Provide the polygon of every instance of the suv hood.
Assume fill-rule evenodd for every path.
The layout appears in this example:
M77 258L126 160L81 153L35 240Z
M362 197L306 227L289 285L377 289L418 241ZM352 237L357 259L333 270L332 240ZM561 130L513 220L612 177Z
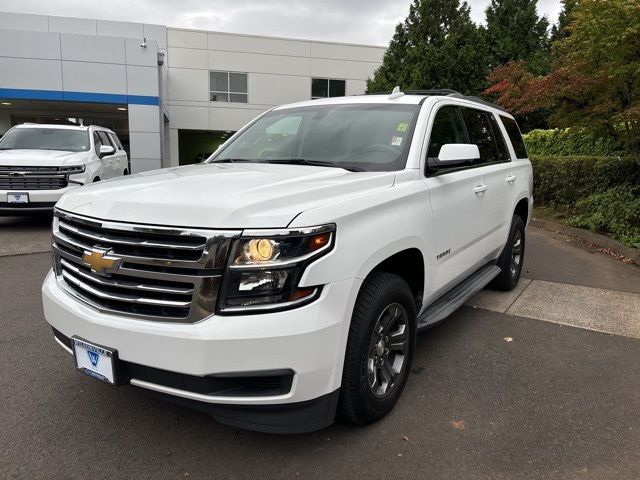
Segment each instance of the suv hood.
M86 160L88 151L82 152L74 152L54 150L26 149L14 149L12 150L0 150L0 166L65 166L81 164Z
M67 193L56 205L63 210L102 219L171 226L238 229L245 228L284 228L300 213L311 208L392 186L395 178L394 172L351 172L338 168L267 164L219 164L211 163L152 171L90 185Z

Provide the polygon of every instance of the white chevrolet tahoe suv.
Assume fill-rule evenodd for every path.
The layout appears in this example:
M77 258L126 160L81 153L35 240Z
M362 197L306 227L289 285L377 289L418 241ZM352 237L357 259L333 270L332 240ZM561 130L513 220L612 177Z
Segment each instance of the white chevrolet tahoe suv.
M447 91L429 91L416 94L369 95L316 100L274 108L242 128L202 164L149 172L67 193L56 206L54 220L54 264L43 285L44 312L58 344L72 355L78 370L115 385L132 384L165 398L205 410L224 423L267 432L301 432L319 429L333 422L336 412L359 424L374 422L392 409L407 382L418 332L440 322L486 284L505 291L514 288L520 277L525 245L525 230L532 208L532 171L517 124L510 114L482 101Z
M76 126L33 124L23 124L11 128L0 140L0 214L12 215L30 212L50 211L63 194L82 185L106 179L128 174L129 170L127 155L115 133L107 128L95 126Z

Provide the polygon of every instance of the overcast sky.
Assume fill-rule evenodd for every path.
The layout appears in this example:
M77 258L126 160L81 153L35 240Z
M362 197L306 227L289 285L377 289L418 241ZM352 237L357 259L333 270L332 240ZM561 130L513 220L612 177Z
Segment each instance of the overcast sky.
M15 12L163 24L168 26L253 34L381 45L387 45L393 34L395 25L407 15L410 0L202 0L0 0L0 10ZM560 0L538 0L538 13L546 16L552 23L556 21L560 8ZM472 18L478 23L484 20L484 11L491 0L470 0Z

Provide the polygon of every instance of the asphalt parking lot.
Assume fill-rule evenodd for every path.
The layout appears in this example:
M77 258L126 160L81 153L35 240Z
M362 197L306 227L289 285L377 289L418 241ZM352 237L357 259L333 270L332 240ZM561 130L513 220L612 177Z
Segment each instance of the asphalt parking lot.
M43 317L39 289L50 264L48 218L33 220L0 219L0 366L0 478L302 478L559 479L640 479L640 269L586 248L567 237L529 228L523 285L511 298L484 291L441 325L420 335L412 375L400 403L388 417L373 425L361 428L340 421L323 431L305 435L277 436L244 431L218 424L204 414L161 402L132 387L113 388L74 371L71 357L57 346Z

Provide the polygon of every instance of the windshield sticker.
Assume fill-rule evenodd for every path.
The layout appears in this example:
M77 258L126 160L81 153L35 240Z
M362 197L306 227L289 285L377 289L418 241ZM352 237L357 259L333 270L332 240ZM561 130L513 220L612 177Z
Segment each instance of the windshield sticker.
M404 137L397 136L393 136L391 141L391 145L394 146L400 146L402 142L403 138Z
M400 122L402 123L399 123L397 128L397 132L406 132L408 128L409 124L405 122Z

